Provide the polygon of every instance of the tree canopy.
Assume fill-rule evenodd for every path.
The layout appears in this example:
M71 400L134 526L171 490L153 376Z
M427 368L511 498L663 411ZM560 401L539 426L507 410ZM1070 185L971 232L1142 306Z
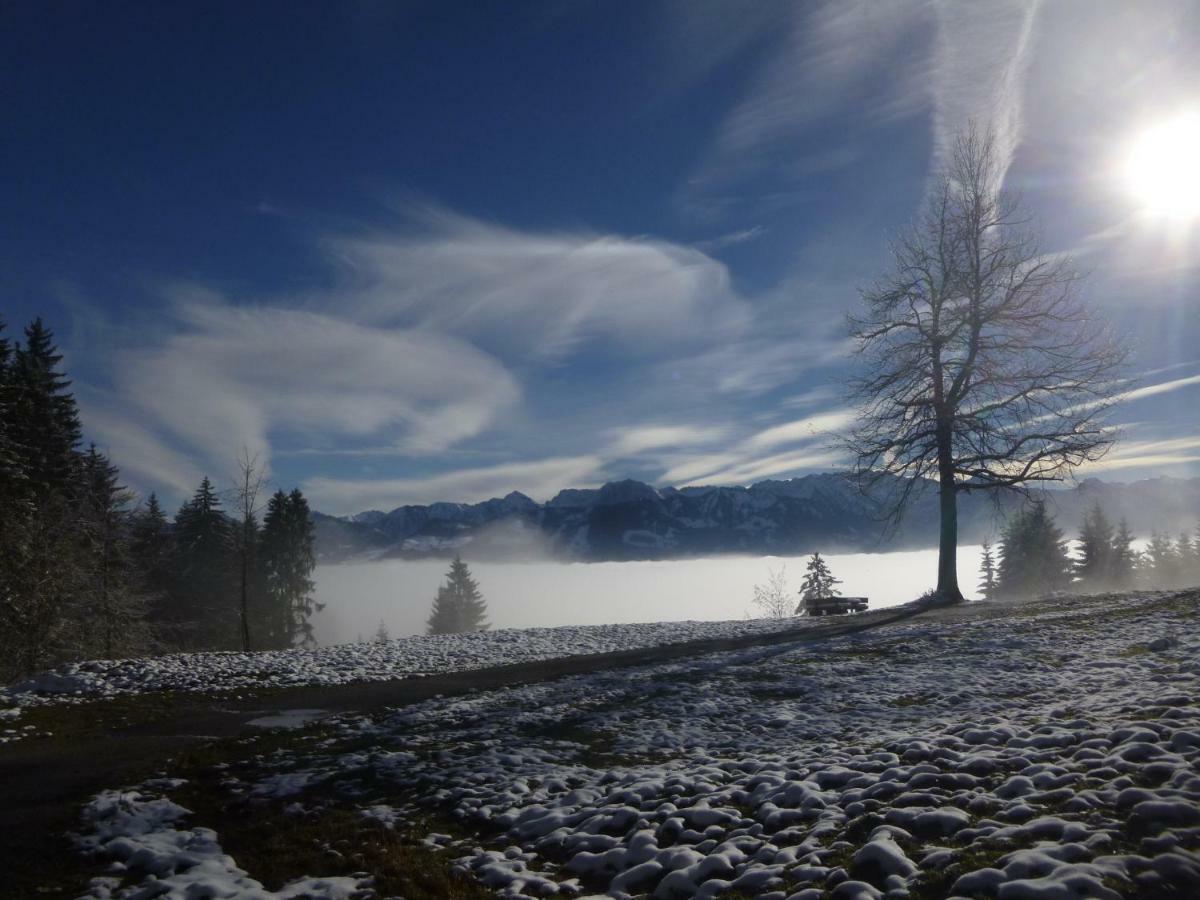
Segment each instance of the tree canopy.
M486 619L486 604L478 588L477 582L471 577L468 565L457 555L451 564L446 583L440 587L432 607L427 627L428 634L444 634L487 630L490 626Z
M1062 479L1080 465L1102 458L1116 437L1105 421L1127 350L1080 296L1078 275L1069 257L1044 253L1016 199L1000 190L1003 174L991 133L972 128L960 135L918 221L892 244L892 271L863 295L864 312L849 321L863 372L853 383L851 395L861 414L848 444L857 477L866 489L885 492L889 514L897 522L915 493L936 484L940 495L940 544L937 592L945 602L961 601L956 568L958 493L1020 486Z

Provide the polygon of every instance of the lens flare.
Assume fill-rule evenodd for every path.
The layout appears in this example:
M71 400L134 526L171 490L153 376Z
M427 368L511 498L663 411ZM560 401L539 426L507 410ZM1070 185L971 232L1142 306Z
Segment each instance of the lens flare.
M1188 113L1163 122L1147 130L1137 137L1130 148L1125 165L1125 178L1131 194L1149 213L1176 220L1190 220L1200 217L1200 113Z

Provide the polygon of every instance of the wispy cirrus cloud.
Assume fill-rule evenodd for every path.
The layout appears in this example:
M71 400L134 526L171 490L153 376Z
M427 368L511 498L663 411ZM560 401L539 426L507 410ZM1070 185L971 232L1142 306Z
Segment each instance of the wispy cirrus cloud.
M864 0L833 0L790 7L792 18L741 101L727 115L689 181L685 204L694 210L722 209L720 195L769 166L777 177L776 192L784 185L851 165L862 157L858 142L872 129L917 114L930 115L934 148L933 168L943 163L957 133L972 120L995 131L1000 177L1008 168L1021 137L1025 81L1036 39L1040 0L999 0L985 5L956 3L952 0L904 0L883 4ZM854 128L840 125L841 141L825 139L818 150L806 149L805 134L824 121L843 115L852 107Z
M631 456L651 451L712 444L724 439L729 433L729 426L671 425L643 425L617 428L610 433L611 441L607 448L607 452L617 457Z
M428 207L406 210L405 223L393 230L327 236L315 244L341 275L329 289L248 302L191 283L160 289L166 309L154 324L112 355L110 386L97 394L97 433L122 450L122 465L138 483L182 492L183 482L205 471L226 480L243 445L267 468L274 457L322 459L339 470L358 465L387 491L439 492L474 480L444 481L390 476L436 457L440 470L465 457L460 446L485 439L503 426L516 441L527 428L549 428L539 444L554 459L581 459L570 433L558 437L528 401L555 378L550 374L587 356L629 372L652 371L664 356L686 359L743 340L754 325L752 306L733 289L726 266L694 248L655 239L573 232L539 233L515 230ZM584 443L613 459L711 439L723 429L708 422L625 428L616 438L614 419L592 415ZM331 494L335 480L313 482ZM487 459L507 455L492 444Z
M82 413L91 439L112 459L119 462L126 480L132 474L140 485L151 491L164 492L183 497L192 491L205 473L205 468L189 455L174 448L160 435L139 423L110 398L97 396L95 392L84 390L79 397Z
M772 163L811 169L811 163L795 152L796 140L808 125L853 103L862 117L876 121L892 119L920 110L925 101L925 88L916 69L904 64L905 49L917 41L926 16L922 4L907 2L882 4L861 0L790 6L791 21L782 27L783 34L745 95L722 122L711 148L689 180L693 193L722 189ZM826 159L831 151L827 146L819 152Z
M857 413L851 409L836 409L771 427L751 436L744 444L749 450L760 450L825 438L845 430L854 422Z
M326 315L279 307L238 307L188 296L177 301L165 327L169 330L156 348L122 351L116 355L111 393L93 414L110 443L123 445L122 465L152 482L179 487L180 460L190 460L190 468L224 476L233 471L235 456L243 446L269 468L274 435L285 432L321 440L387 435L398 450L411 455L433 453L478 434L522 400L518 381L492 357L451 336L413 330L368 328Z
M1200 462L1200 436L1179 437L1120 442L1114 451L1101 460L1091 463L1080 469L1078 474L1085 476L1105 472L1129 469L1142 469L1147 470L1187 466Z
M1145 385L1117 394L1118 402L1127 402L1177 391L1186 388L1200 385L1200 375L1196 375Z
M746 484L759 479L845 464L844 455L831 443L854 422L855 411L847 408L834 408L749 433L719 449L665 454L666 468L661 479L666 483L678 485L697 484Z
M999 0L985 4L965 4L947 0L935 2L936 34L930 68L935 150L934 163L935 169L947 160L957 134L972 121L993 131L995 142L998 181L1002 182L1021 138L1025 81L1035 41L1040 0Z
M657 239L578 232L527 232L487 223L443 209L408 205L404 210L408 228L325 240L326 248L341 263L348 278L337 300L356 320L374 324L407 326L454 335L503 357L557 362L594 344L610 355L627 356L661 352L664 347L707 343L715 332L734 338L751 325L750 305L733 289L727 267L699 250Z

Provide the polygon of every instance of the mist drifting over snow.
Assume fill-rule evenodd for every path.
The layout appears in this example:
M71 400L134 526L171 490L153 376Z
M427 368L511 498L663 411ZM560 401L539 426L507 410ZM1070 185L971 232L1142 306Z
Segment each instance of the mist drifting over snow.
M633 562L569 563L550 561L468 562L486 600L493 629L665 621L738 619L752 614L753 585L766 582L768 571L785 565L790 591L797 594L808 557L718 557ZM322 645L372 637L382 622L392 638L423 633L433 599L449 568L445 560L422 559L322 565L316 570L317 596L326 608L315 617L316 635ZM869 596L872 609L897 605L914 599L935 583L937 549L888 553L837 554L827 557L844 595ZM958 562L960 582L968 596L973 596L981 554L980 546L959 547Z

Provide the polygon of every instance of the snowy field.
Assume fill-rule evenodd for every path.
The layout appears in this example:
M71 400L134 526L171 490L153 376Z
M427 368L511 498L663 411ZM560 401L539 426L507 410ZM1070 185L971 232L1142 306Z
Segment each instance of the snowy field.
M584 563L468 561L486 599L493 626L506 628L695 620L731 620L755 614L752 603L753 585L766 583L768 570L785 566L791 593L798 594L808 557L719 557L639 562ZM327 608L314 619L320 643L329 644L370 637L382 621L392 637L423 633L433 597L446 576L447 562L438 560L390 561L321 566L316 571L317 595ZM872 609L909 602L932 586L937 568L936 549L885 553L836 554L827 558L845 596L870 596ZM977 583L981 548L966 545L958 550L960 582L969 597Z
M724 638L804 626L808 619L780 620L697 621L498 630L479 633L412 637L379 642L354 643L306 650L175 654L122 660L98 660L71 664L0 690L0 708L93 697L159 691L215 691L377 681L614 651L639 649L695 640ZM0 709L0 725L13 712Z
M461 870L503 896L713 897L728 893L792 900L937 897L1044 898L1197 897L1200 886L1200 596L1195 594L1071 599L1026 605L994 617L955 623L917 620L823 642L713 654L685 662L591 674L455 698L439 698L376 717L348 716L328 722L300 747L221 770L230 803L275 804L288 815L318 817L335 804L400 830L416 828L432 810L446 816L448 833L418 834L431 847L450 848ZM82 844L114 865L112 878L94 884L93 897L174 896L372 896L369 879L344 870L269 894L220 849L220 838L168 799L179 783L166 781L100 795L87 809Z

